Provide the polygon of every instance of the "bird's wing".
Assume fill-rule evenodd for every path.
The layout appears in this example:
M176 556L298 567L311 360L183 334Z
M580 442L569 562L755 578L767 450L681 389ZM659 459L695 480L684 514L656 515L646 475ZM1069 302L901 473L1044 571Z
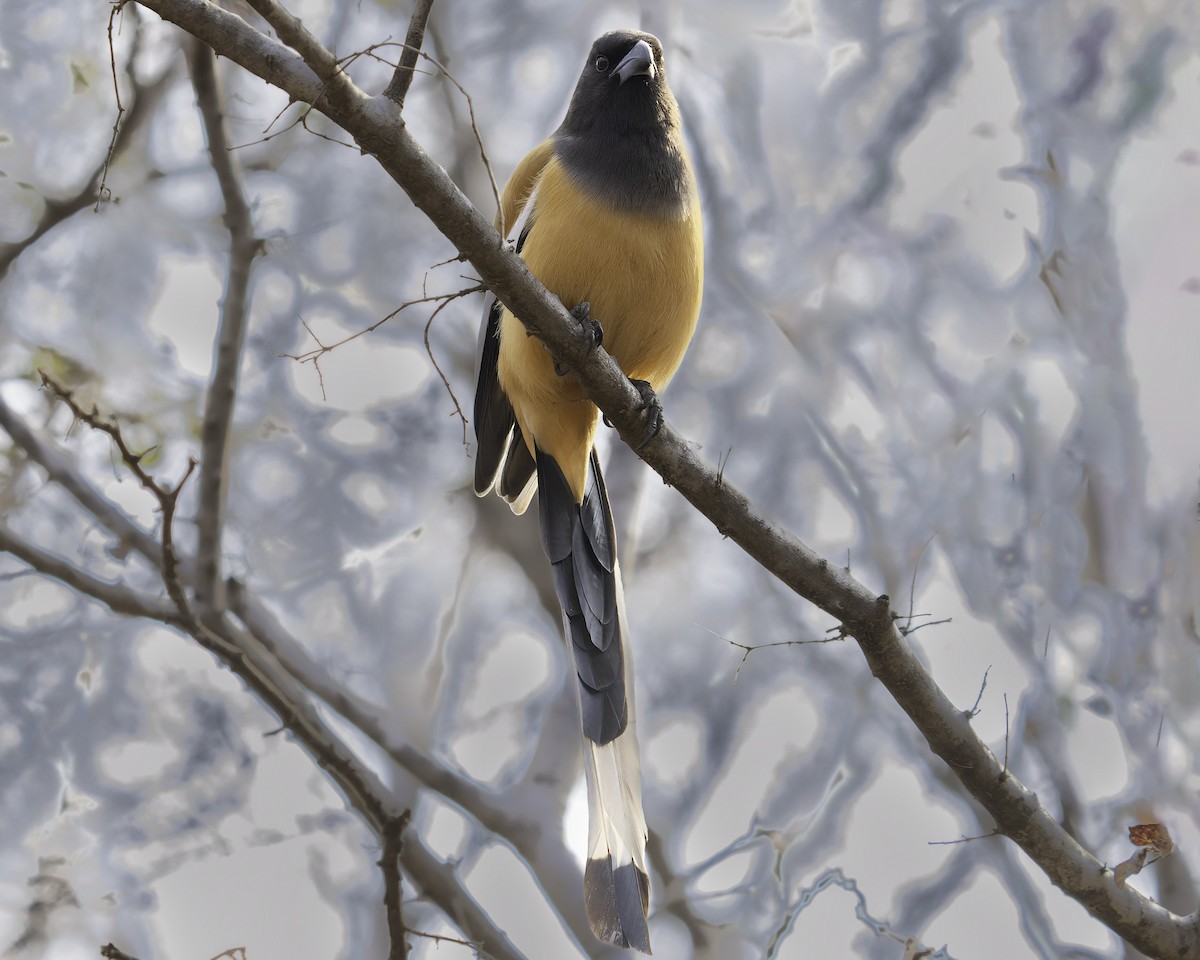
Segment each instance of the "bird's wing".
M552 139L547 139L540 144L524 157L506 183L502 196L500 208L497 212L495 226L502 237L507 237L520 218L526 204L535 191L538 179L554 152L554 143Z
M484 496L494 488L518 515L525 512L536 489L535 464L520 427L516 422L512 405L499 382L498 367L502 305L493 294L489 294L485 304L479 337L477 355L478 360L474 415L477 442L474 488L477 495ZM524 158L506 183L496 221L497 228L503 236L516 224L534 192L539 178L553 154L553 142L547 139ZM531 215L524 225L516 245L516 252L521 252L534 221Z
M479 336L477 382L473 411L476 445L474 488L477 495L484 496L492 490L500 473L516 427L513 408L498 380L499 335L502 305L494 295L489 293L486 302Z

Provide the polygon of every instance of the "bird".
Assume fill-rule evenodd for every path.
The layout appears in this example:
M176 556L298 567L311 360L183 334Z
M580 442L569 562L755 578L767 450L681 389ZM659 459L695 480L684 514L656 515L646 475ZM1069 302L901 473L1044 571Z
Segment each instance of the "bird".
M526 213L515 247L532 273L562 302L597 345L602 344L642 394L647 442L662 423L658 398L679 367L696 328L701 305L704 270L703 227L696 179L682 133L679 108L667 82L662 43L650 33L621 29L599 36L587 54L561 125L518 164L504 187L496 225L504 237ZM497 299L490 297L481 323L474 415L476 442L474 489L481 497L495 490L520 515L537 492L542 543L549 559L577 679L589 807L588 859L584 871L584 900L593 934L604 942L649 953L649 879L628 632L612 512L594 442L600 413L576 381Z

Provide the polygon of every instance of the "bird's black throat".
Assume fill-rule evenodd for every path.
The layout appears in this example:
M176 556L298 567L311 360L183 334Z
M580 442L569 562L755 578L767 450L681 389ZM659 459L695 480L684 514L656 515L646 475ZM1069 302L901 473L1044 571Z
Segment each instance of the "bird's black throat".
M652 81L637 77L621 85L605 78L593 78L585 75L577 87L565 119L553 136L555 151L567 174L585 191L617 209L652 216L686 216L690 210L695 186L684 148L676 103L661 74Z

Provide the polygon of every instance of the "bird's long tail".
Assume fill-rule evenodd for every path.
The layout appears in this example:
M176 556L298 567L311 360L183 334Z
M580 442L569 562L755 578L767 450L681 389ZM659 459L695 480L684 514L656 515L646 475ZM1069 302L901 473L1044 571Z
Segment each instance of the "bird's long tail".
M651 953L647 920L649 889L645 850L646 826L642 808L640 770L634 711L631 659L625 646L625 613L611 512L596 453L592 452L587 487L582 502L578 502L553 458L538 450L536 460L542 540L554 568L556 588L577 675L584 743L584 763L589 799L589 857L585 872L585 902L593 933L602 941Z

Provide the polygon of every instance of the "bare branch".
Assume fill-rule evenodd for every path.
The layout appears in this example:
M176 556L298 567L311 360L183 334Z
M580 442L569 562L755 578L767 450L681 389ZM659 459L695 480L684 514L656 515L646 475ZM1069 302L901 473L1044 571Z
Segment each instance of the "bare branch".
M437 792L495 834L510 840L519 854L531 860L538 829L513 818L497 806L486 791L433 760L411 745L395 742L378 710L335 682L285 630L263 604L253 597L239 580L228 579L226 585L230 611L244 624L256 643L293 678L356 727L427 788ZM159 569L162 562L162 545L102 495L70 465L59 449L44 441L0 399L0 424L14 441L86 510L122 541ZM192 563L186 555L179 558L180 577L186 581Z
M409 950L406 927L403 919L402 898L401 857L404 846L403 834L410 820L408 811L385 825L382 837L382 853L380 864L384 879L384 902L390 941L389 960L406 960Z
M230 428L236 401L239 372L246 336L249 286L254 259L263 247L255 234L241 173L230 145L216 70L216 59L210 48L194 40L189 43L188 60L213 167L223 197L225 223L230 235L230 249L213 368L204 411L197 516L197 566L195 593L202 615L223 605L221 543L224 528L230 446Z
M517 852L532 864L541 826L519 823L494 806L478 786L458 776L407 745L390 743L381 718L346 691L329 681L261 605L249 597L237 580L226 584L231 607L249 630L241 630L223 614L210 625L175 615L179 625L241 677L326 771L380 839L385 825L402 815L390 791L326 725L309 698L306 686L387 750L390 756L428 787L440 793L494 833L509 840ZM0 427L87 511L160 570L164 565L163 547L83 478L55 447L43 441L0 397ZM464 888L452 869L410 836L404 846L402 864L416 883L473 942L486 946L486 954L503 960L524 960L522 956ZM114 423L84 409L71 397L72 410L83 419L95 419L99 430L120 432ZM185 555L177 561L175 576L185 581L194 565ZM142 470L154 490L162 488Z
M315 107L323 95L325 101L340 106L348 105L363 95L355 86L336 57L305 27L300 19L293 15L274 0L247 0L250 6L271 25L281 41L298 53L306 64L322 80L322 89L317 97L307 101Z
M115 50L113 40L113 24L123 10L127 0L119 0L111 6L107 27L107 34L113 89L117 112L112 129L110 142L101 171L94 210L98 213L101 203L110 196L106 184L109 167L114 155L120 132L122 119L126 109L122 102L117 71Z
M124 116L116 136L107 149L104 158L96 167L85 185L73 196L46 201L40 221L28 237L16 243L0 242L0 277L4 276L11 265L20 255L56 227L97 202L102 190L107 193L104 183L105 174L113 162L120 157L161 101L173 78L174 64L149 83L134 83L131 94L127 92ZM135 40L133 57L139 46Z
M144 596L121 584L98 578L76 567L59 556L30 543L5 526L0 524L0 551L9 553L36 571L57 580L80 593L104 603L112 611L123 615L141 617L173 624L180 623L176 609L162 598Z
M126 466L158 500L162 517L160 550L162 579L178 613L179 624L185 631L238 675L297 737L323 770L327 770L354 809L364 818L377 836L382 837L385 826L403 814L389 789L380 780L326 724L299 683L249 635L217 611L202 623L192 612L173 543L173 522L178 496L196 464L192 458L182 479L173 487L164 487L145 470L142 462L146 454L132 452L117 421L99 413L97 409L85 410L71 393L42 372L42 383L69 407L76 418L110 437Z
M42 385L52 394L67 405L76 419L92 428L109 436L123 461L139 482L143 488L156 495L162 494L165 489L143 468L142 461L152 450L134 452L124 437L119 424L116 420L105 416L94 405L89 411L81 405L71 391L61 385L46 373L38 370Z
M132 520L127 514L105 497L85 478L75 468L61 450L44 439L10 408L0 394L0 426L25 453L45 470L49 480L60 485L92 516L117 537L123 549L131 549L145 558L157 569L161 567L162 557L160 544L151 534Z
M972 836L963 836L956 840L944 841L927 841L927 845L933 846L946 845L956 845L1000 836L1004 835L998 830L994 830L988 833Z
M174 545L173 530L175 511L179 495L196 466L196 461L190 457L185 473L174 487L164 487L146 471L142 462L150 451L134 452L125 439L118 422L101 414L94 405L91 410L85 410L70 391L59 384L43 371L39 371L43 386L66 404L76 419L109 436L126 466L144 488L151 492L158 502L162 517L161 532L161 562L160 569L165 586L184 624L191 624L193 615L179 575L179 564Z
M397 104L399 108L403 107L404 101L412 81L415 65L423 42L426 24L430 15L433 0L414 0L414 9L410 21L401 57L391 80L383 95Z
M440 907L481 956L498 960L525 960L524 954L516 948L506 934L496 926L461 882L456 872L427 848L415 834L409 834L405 839L402 863L416 885Z

